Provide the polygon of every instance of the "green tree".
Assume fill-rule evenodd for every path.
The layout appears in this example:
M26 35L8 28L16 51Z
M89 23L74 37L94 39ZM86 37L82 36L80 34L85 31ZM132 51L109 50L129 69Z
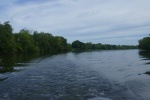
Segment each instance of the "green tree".
M55 39L56 44L56 48L55 49L59 52L67 51L67 40L65 38L58 36L56 36Z
M94 45L95 49L100 50L102 49L102 44L100 43L94 44L95 46Z
M72 43L72 48L76 49L77 50L84 50L85 48L85 44L84 43L79 41L80 40L77 40Z
M36 46L32 36L30 33L30 31L26 29L24 29L20 30L20 31L17 35L16 33L15 37L17 45L17 51L20 52L30 53L33 52L37 52L39 48Z
M14 38L12 34L13 28L12 30L12 26L8 23L10 22L5 22L4 24L0 24L0 50L2 53L6 53L15 52L15 43Z
M53 37L50 33L43 33L45 32L37 33L39 32L34 32L34 35L33 35L35 43L37 44L40 49L40 52L44 53L45 52L49 53L47 52L53 52L56 44L55 41L54 35Z
M85 44L85 49L87 50L91 50L93 45L92 42L88 42L86 43Z
M150 37L144 37L143 39L139 40L139 48L145 50L150 50Z

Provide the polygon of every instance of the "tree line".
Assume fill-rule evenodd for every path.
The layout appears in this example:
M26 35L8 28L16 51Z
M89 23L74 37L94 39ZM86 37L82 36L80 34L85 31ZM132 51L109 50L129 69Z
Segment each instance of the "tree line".
M5 22L3 23L4 24L0 23L0 53L32 53L36 52L47 53L51 52L56 53L69 51L84 50L104 50L121 49L134 49L138 47L136 46L122 45L118 45L102 44L100 43L94 44L90 42L85 43L81 42L78 40L75 41L71 44L67 43L67 39L63 38L65 37L57 36L53 36L52 34L43 32L38 32L36 31L32 32L26 29L23 29L21 30L17 33L13 33L13 29L9 22Z
M139 46L129 45L117 45L103 44L100 43L94 44L91 42L84 43L78 40L77 40L73 42L72 45L73 50L76 50L74 51L79 50L79 51L82 50L110 50L125 49L137 49L138 47Z
M10 22L6 22L2 24L0 22L0 52L3 53L28 53L39 52L43 53L54 52L63 52L67 51L67 40L64 38L60 36L53 36L53 35L49 33L39 32L35 31L32 35L31 32L29 30L25 29L19 30L21 31L17 33L13 33L13 31L12 26L8 23Z
M150 36L148 37L144 37L143 39L139 40L139 49L146 50L150 50Z

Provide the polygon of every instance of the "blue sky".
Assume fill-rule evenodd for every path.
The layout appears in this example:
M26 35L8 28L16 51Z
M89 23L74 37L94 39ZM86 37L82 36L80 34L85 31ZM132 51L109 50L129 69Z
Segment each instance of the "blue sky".
M108 44L119 44L136 45L138 44L138 40L144 37L149 35L150 31L150 8L149 3L150 5L150 0L1 0L0 5L0 14L1 12L0 21L2 23L6 21L10 21L10 23L13 27L15 33L22 29L26 28L33 31L46 32L52 33L55 36L62 36L68 40L69 44L75 40L79 40L83 42L88 42Z

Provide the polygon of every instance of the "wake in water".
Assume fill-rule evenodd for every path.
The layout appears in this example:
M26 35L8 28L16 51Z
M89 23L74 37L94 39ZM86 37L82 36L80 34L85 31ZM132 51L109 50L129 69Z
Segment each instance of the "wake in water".
M80 55L82 54L77 55L72 53L65 54L48 57L38 62L35 59L34 62L29 64L28 67L24 68L22 71L5 74L3 74L4 78L6 75L7 79L0 81L0 99L3 100L142 100L140 95L137 95L137 90L133 91L131 90L136 89L132 83L135 83L131 81L130 80L130 85L129 82L120 82L112 80L107 77L106 76L105 72L110 71L110 74L106 73L113 76L111 78L121 72L115 72L116 68L116 67L113 67L107 66L111 64L103 64L107 62L101 63L98 59L100 58L96 58L99 53L96 52L91 54L95 57L90 62L89 60L89 53L84 53L87 55ZM100 68L98 69L96 71L96 68ZM127 71L125 70L120 70L123 71ZM85 61L89 61L89 62L85 62ZM132 85L133 89L131 87ZM132 66L127 66L130 67ZM107 68L109 67L110 69ZM111 73L114 72L116 73ZM123 74L118 74L121 75ZM143 99L146 100L148 99Z

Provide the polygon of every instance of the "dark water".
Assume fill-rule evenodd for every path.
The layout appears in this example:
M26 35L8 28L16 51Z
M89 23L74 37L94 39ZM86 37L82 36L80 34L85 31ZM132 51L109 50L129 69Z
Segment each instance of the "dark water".
M149 61L144 64L150 64L150 51L140 51L139 54L139 56L140 54L142 59L143 57L143 60L147 60Z
M50 56L45 56L39 57L39 55L6 55L0 57L0 100L150 100L149 92L150 94L150 76L143 73L150 71L150 67L148 63L150 62L149 52L140 51L136 50L119 50L113 51L95 51L91 52L71 53L62 54Z

